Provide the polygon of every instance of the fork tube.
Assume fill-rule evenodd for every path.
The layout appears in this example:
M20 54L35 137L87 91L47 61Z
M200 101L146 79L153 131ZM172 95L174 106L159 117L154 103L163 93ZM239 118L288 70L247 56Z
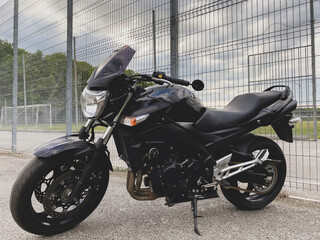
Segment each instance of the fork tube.
M89 132L92 126L95 121L94 119L91 119L87 120L86 124L80 128L79 132L78 132L80 140L81 139L87 139L89 136Z
M86 129L89 125L90 127L94 121L93 119L89 119L89 121L88 119L85 125Z
M122 107L116 116L113 121L107 128L102 138L103 139L103 143L105 146L108 142L112 134L113 130L118 122L124 109L132 97L133 93L131 92L130 91Z

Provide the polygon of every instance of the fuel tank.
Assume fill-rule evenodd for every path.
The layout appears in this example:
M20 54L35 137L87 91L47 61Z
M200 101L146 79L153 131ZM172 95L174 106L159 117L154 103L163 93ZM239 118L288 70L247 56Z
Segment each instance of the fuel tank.
M130 116L138 116L146 114L150 114L151 115L157 112L165 112L166 115L175 121L181 121L185 122L194 121L198 118L204 108L199 98L195 96L193 92L186 88L176 85L164 85L160 86L156 86L148 87L145 92L143 92L137 96L135 101L130 104L125 111L125 115Z

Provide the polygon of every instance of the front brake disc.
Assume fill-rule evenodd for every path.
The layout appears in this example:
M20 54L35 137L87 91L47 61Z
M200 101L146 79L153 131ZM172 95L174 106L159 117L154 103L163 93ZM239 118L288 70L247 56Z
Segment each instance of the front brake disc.
M56 178L48 188L45 193L43 204L45 212L52 217L57 218L61 218L69 216L74 214L80 211L86 204L90 199L93 192L92 188L89 186L83 191L78 199L73 199L72 203L68 204L68 200L71 193L73 189L79 178L79 171L69 171Z

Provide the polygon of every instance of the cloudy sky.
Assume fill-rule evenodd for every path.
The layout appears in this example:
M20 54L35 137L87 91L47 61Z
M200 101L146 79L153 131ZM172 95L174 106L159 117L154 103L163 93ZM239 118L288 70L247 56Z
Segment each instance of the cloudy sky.
M291 85L301 103L307 104L312 101L310 80L311 72L310 52L311 52L309 0L233 0L201 1L179 0L179 77L191 80L199 78L205 81L206 89L199 95L207 106L220 108L237 95L248 91L248 83L250 78L251 91L260 91L272 84L286 83ZM139 72L152 72L153 68L152 21L152 9L156 12L157 48L157 69L170 72L170 7L169 0L134 0L130 1L122 0L74 0L74 35L77 39L77 49L78 59L89 62L95 66L114 50L126 44L132 46L137 52L129 68ZM19 13L19 47L34 53L38 49L47 54L58 52L66 52L66 0L20 0ZM12 41L12 1L0 0L0 38ZM319 53L320 39L319 29L320 9L319 1L315 1L316 37L316 53ZM317 79L317 98L320 99L320 80ZM317 77L320 71L317 63Z

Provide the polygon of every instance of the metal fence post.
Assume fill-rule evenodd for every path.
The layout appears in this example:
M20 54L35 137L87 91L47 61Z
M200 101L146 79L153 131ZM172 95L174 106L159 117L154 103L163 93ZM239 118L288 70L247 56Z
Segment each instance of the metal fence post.
M248 91L250 94L250 56L249 54L247 58L248 60L247 59L248 65L248 73L247 71L248 77Z
M170 73L172 77L178 77L178 0L170 0L170 69Z
M154 71L156 71L156 27L155 20L156 22L155 17L155 12L153 9L152 14L152 18L153 34L153 50L154 66Z
M78 130L78 90L77 77L78 79L77 72L77 67L76 50L76 39L77 38L73 37L73 41L74 47L73 45L74 51L74 83L75 89L74 87L75 95L75 110L76 130Z
M24 102L25 118L25 129L27 126L27 110L26 106L27 102L26 101L26 80L25 65L25 56L23 53L22 57L23 73L23 79L24 95Z
M66 80L66 135L71 135L72 131L72 39L73 35L72 31L73 25L73 0L68 0L67 15L67 59Z
M17 152L16 146L17 140L17 95L18 85L17 87L18 81L18 8L19 2L18 0L14 0L14 12L13 41L13 72L12 101L12 146L11 148L13 153Z
M315 41L314 22L314 1L312 0L310 0L310 17L311 37L311 43L312 63L312 88L313 108L313 132L314 140L317 140L317 118L316 113L317 115L316 102L316 78L315 59Z
M4 116L4 124L6 127L7 121L7 103L5 98L5 103Z

